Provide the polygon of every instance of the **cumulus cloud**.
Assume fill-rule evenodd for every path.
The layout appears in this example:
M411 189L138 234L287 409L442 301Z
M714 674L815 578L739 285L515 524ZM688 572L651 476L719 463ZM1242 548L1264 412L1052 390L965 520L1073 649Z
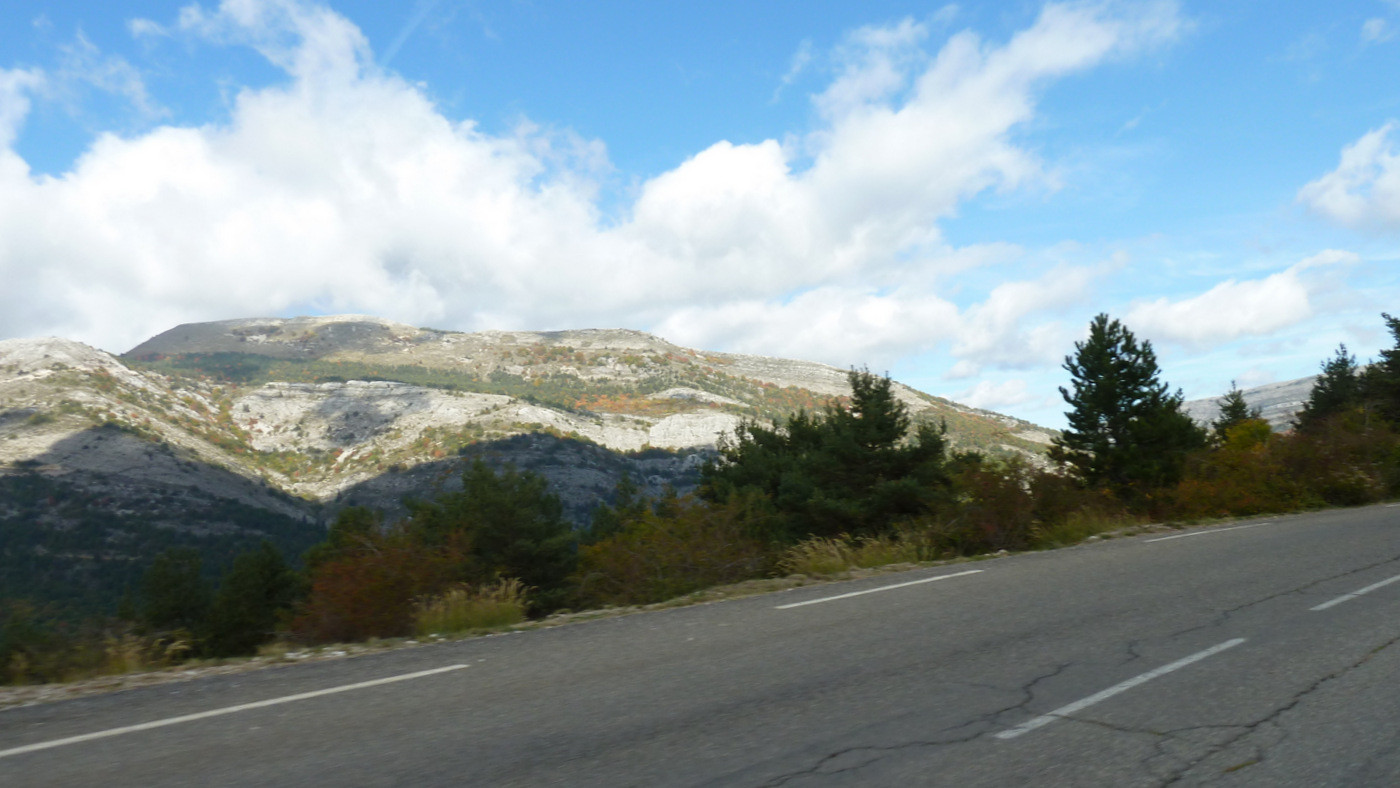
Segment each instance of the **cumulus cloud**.
M1084 277L996 288L986 303L961 312L939 290L947 273L1016 254L1005 248L954 249L944 241L938 225L973 194L1043 180L1041 161L1012 139L1015 129L1033 119L1039 90L1054 79L1172 39L1181 27L1174 3L1047 4L1033 25L1000 44L959 32L932 55L922 50L929 31L912 20L855 31L838 51L838 75L813 99L822 123L807 135L748 144L720 141L639 186L634 201L606 216L599 196L607 152L602 142L523 123L507 134L488 134L470 120L449 119L419 88L378 66L362 31L324 5L300 0L226 0L215 8L187 6L173 23L140 22L131 30L146 37L252 48L285 73L282 83L238 91L223 122L199 126L163 125L133 136L103 135L60 177L34 177L11 147L42 75L0 71L0 271L11 285L0 298L0 335L57 333L119 350L181 321L291 312L369 312L412 323L461 328L621 325L653 329L679 342L859 363L950 341L982 362L1013 365L1045 354L1047 329L1020 325L1038 306L1075 297ZM1030 348L1003 352L989 336Z
M1400 229L1400 154L1396 154L1391 136L1397 124L1393 121L1363 135L1359 140L1343 148L1338 168L1301 188L1297 200L1319 215L1346 226L1380 228L1391 230Z
M1036 313L1069 305L1083 299L1094 276L1090 268L1058 268L1037 280L1005 283L993 289L986 301L967 310L959 330L953 353L963 360L949 374L953 377L966 377L977 373L986 365L1016 368L1038 366L1057 361L1073 336L1065 326L1056 322L1043 323L1027 329L1023 325L1024 318Z
M1329 250L1304 260L1286 270L1261 279L1241 281L1230 279L1197 296L1175 301L1163 298L1134 305L1124 321L1149 339L1171 341L1195 347L1207 347L1226 343L1247 336L1262 336L1302 322L1312 316L1313 310L1310 300L1311 286L1303 274L1310 269L1359 260L1355 254L1338 250Z

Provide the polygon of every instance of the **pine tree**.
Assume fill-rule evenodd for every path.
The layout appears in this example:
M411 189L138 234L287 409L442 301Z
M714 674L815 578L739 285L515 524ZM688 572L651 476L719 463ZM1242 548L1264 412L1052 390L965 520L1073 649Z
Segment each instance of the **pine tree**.
M462 491L445 493L432 502L414 504L409 531L424 544L431 546L445 543L454 536L465 538L475 565L468 571L483 575L482 579L497 577L516 578L532 588L532 608L536 613L562 607L568 592L568 579L577 564L577 536L564 516L560 499L548 490L547 480L535 473L508 467L498 473L478 459L464 471Z
M215 656L229 656L253 653L257 647L271 638L278 622L279 613L290 609L300 595L301 584L299 578L287 565L282 556L271 543L264 540L256 550L236 556L230 569L223 577L210 609L207 648Z
M1060 392L1072 409L1066 414L1069 426L1054 442L1050 457L1072 467L1091 486L1108 488L1126 497L1178 481L1187 453L1204 445L1206 435L1182 410L1182 392L1170 393L1167 385L1159 380L1160 371L1150 342L1139 342L1131 332L1117 320L1100 313L1091 323L1089 338L1075 344L1075 354L1066 357L1063 366L1071 375L1072 392L1061 387Z
M1395 343L1393 347L1381 350L1379 360L1368 366L1362 378L1363 391L1367 406L1371 408L1394 427L1400 428L1400 319L1383 312L1382 316Z
M1246 401L1242 393L1237 387L1235 381L1231 381L1231 390L1221 399L1219 417L1211 423L1213 436L1217 444L1224 444L1229 430L1247 421L1261 419L1261 412L1259 408L1251 408Z
M1361 379L1358 374L1359 370L1355 356L1348 353L1345 343L1340 344L1333 357L1321 363L1321 373L1316 380L1307 400L1297 417L1296 424L1300 430L1314 429L1330 418L1359 407L1362 403Z
M779 541L796 541L811 535L832 536L842 533L872 536L899 520L927 513L950 486L946 470L946 442L943 430L926 423L912 429L907 407L896 396L889 378L853 370L848 374L852 392L849 406L831 405L820 413L797 412L781 424L763 425L749 421L737 428L733 439L721 443L719 458L702 469L701 495L711 501L725 503L737 495L756 494L767 499L779 515L771 520L769 537Z
M170 548L156 557L143 576L141 586L140 623L148 630L158 632L181 630L192 632L203 628L209 608L210 593L208 584L202 576L202 561L200 553L192 548Z

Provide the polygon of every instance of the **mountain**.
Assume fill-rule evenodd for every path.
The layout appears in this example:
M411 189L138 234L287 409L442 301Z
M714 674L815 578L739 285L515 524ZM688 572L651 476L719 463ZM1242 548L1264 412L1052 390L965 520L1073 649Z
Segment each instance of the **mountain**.
M293 556L321 538L327 517L343 505L364 504L399 513L406 497L427 497L459 480L462 464L476 457L533 470L547 477L578 523L628 474L650 493L693 487L718 438L745 419L774 419L849 394L845 371L821 364L683 348L642 332L623 330L464 333L418 328L368 316L236 320L182 325L151 338L120 357L63 339L0 340L0 596L28 595L90 607L114 604L113 590L131 584L154 551L182 544L202 549L214 573L234 554L266 537ZM896 392L917 420L946 420L953 446L1039 458L1052 434L1030 423L953 403L896 383Z
M1241 390L1247 404L1260 409L1262 417L1268 421L1273 429L1279 432L1291 429L1295 417L1307 401L1317 376L1302 378ZM1208 425L1219 416L1223 396L1186 401L1183 409L1198 423Z

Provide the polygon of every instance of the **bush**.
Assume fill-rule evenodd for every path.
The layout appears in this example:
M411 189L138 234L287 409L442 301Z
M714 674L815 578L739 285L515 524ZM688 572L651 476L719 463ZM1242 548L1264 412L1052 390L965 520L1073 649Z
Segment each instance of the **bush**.
M965 455L957 457L953 480L956 503L942 525L932 529L948 541L942 546L950 552L963 555L1008 550L1021 550L1030 546L1035 518L1035 498L1032 493L1032 479L1039 472L1023 461L1014 459L998 461L978 455Z
M586 605L620 605L658 602L707 587L761 577L773 566L768 545L754 535L763 532L771 515L754 496L736 495L724 504L707 504L689 496L669 502L660 512L646 511L628 520L622 531L591 545L580 547L580 567L577 577L580 601Z
M414 606L417 599L438 593L457 577L464 559L461 548L449 542L436 549L431 549L409 538L399 529L384 535L368 536L362 549L323 562L312 576L309 598L292 622L292 633L299 639L311 642L344 642L364 640L373 637L396 637L411 634L414 628Z

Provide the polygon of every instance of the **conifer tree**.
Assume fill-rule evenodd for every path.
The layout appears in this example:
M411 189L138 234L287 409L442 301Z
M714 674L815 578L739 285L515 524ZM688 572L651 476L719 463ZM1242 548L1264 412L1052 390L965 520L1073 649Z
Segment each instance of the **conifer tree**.
M433 501L413 503L409 527L411 534L427 546L446 544L452 537L465 538L475 565L463 568L484 578L502 577L517 578L532 589L532 607L537 613L562 607L568 592L568 579L577 564L577 537L564 515L559 497L549 491L546 479L535 473L507 467L498 473L478 459L463 472L463 490L445 493Z
M212 655L229 656L253 653L257 647L273 637L280 612L289 610L300 594L301 584L299 578L287 565L282 556L270 542L264 540L257 549L237 556L228 572L224 575L211 605L208 620L209 633L207 646Z
M1366 404L1394 427L1400 428L1400 319L1383 312L1382 317L1394 341L1394 347L1380 350L1380 359L1367 367L1363 377L1362 383Z
M1061 387L1060 392L1072 409L1066 413L1069 426L1054 442L1050 457L1072 467L1088 485L1107 488L1127 497L1178 481L1187 453L1205 445L1205 433L1182 410L1182 392L1170 393L1167 384L1159 380L1160 371L1150 342L1140 341L1117 320L1100 313L1091 321L1089 338L1075 344L1075 353L1066 357L1063 366L1071 375L1072 391Z
M1231 390L1221 399L1219 416L1211 424L1213 436L1217 444L1224 444L1229 430L1249 420L1256 420L1261 418L1261 411L1258 407L1251 408L1246 401L1242 393L1237 387L1235 381L1231 381Z
M796 541L811 535L832 536L842 533L865 535L878 533L899 520L927 513L945 494L950 483L946 470L946 442L943 430L925 422L914 428L906 406L896 397L890 379L854 369L847 376L853 392L848 407L833 404L820 413L800 411L781 424L763 425L748 421L737 428L733 439L720 443L720 457L702 470L701 496L724 504L736 495L756 494L768 499L776 512L768 536L778 541Z
M141 586L140 623L149 630L158 632L178 630L194 631L201 630L205 622L210 603L210 592L208 584L202 576L202 557L194 548L171 548L158 555L143 576Z
M1358 407L1362 404L1362 391L1358 365L1354 355L1349 354L1345 344L1340 344L1333 357L1321 363L1321 373L1317 378L1307 400L1299 414L1296 423L1300 430L1314 429L1327 419Z

